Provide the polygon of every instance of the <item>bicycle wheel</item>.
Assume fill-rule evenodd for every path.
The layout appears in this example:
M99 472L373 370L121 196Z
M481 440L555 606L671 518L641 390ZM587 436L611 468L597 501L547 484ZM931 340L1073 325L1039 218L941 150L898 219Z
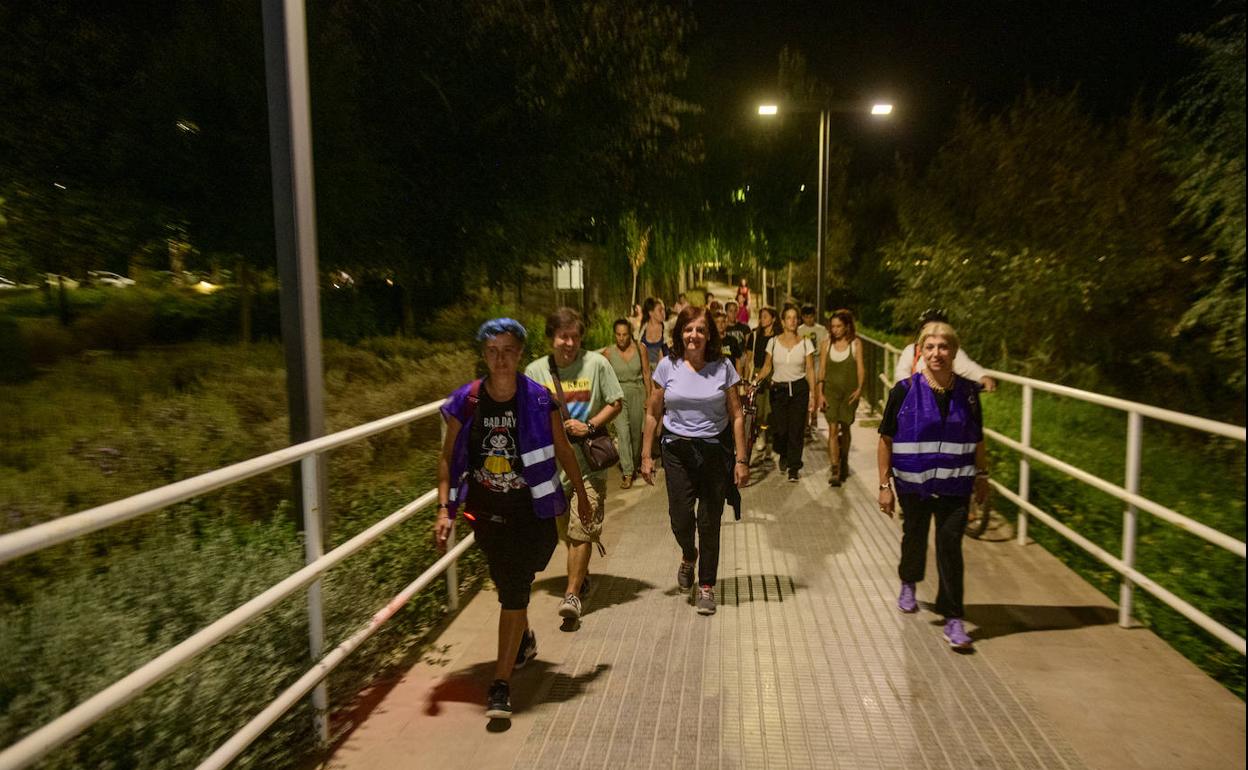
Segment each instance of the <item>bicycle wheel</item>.
M969 507L967 522L964 532L966 536L977 539L984 535L991 520L991 500L986 500L982 506L976 503L972 497Z

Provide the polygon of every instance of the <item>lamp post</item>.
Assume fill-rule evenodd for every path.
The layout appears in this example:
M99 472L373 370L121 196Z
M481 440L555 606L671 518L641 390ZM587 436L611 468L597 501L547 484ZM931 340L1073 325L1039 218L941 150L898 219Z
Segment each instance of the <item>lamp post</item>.
M866 112L865 105L853 103L831 103L825 102L811 105L799 105L785 108L793 112L812 112L818 110L820 117L819 123L817 193L818 198L815 305L817 323L823 319L823 280L826 236L830 141L830 113L860 114ZM869 114L878 118L890 116L894 107L891 103L876 102L870 106ZM780 114L779 104L758 105L758 116L773 117Z

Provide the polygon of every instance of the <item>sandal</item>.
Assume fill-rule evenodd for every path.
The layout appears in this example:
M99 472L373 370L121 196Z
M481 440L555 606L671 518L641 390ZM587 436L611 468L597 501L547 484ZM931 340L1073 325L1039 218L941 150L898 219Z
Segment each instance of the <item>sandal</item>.
M840 487L842 483L842 478L839 466L833 465L829 471L829 478L828 482L831 487Z
M621 479L620 486L621 489L627 489L631 488L633 481L633 476L630 474L624 474Z

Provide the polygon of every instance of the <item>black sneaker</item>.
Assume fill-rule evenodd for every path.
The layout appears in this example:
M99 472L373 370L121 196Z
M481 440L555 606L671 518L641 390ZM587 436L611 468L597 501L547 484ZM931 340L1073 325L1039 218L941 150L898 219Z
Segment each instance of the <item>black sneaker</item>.
M777 462L777 466L779 470L783 472L787 469L788 464L786 458L782 455L778 455Z
M486 710L486 717L492 719L510 719L512 715L512 708L510 700L510 690L508 682L501 680L495 680L491 685L487 695Z
M788 471L788 479L787 479L790 483L794 483L798 482L799 478L798 470L795 468L789 468Z
M529 661L535 659L537 652L537 647L535 633L532 629L528 629L522 639L517 654L514 666L517 670L523 668Z
M695 563L691 562L685 562L682 560L678 569L677 578L678 586L682 591L686 591L692 588L693 584Z

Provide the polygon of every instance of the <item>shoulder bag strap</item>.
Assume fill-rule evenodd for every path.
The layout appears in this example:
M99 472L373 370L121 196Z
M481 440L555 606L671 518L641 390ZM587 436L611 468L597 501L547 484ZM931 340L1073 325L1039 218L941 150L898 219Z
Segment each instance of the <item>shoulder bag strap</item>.
M548 364L555 387L559 403L561 414L565 421L571 419L570 415L566 406L565 399L558 372L558 368L553 353L548 358Z

